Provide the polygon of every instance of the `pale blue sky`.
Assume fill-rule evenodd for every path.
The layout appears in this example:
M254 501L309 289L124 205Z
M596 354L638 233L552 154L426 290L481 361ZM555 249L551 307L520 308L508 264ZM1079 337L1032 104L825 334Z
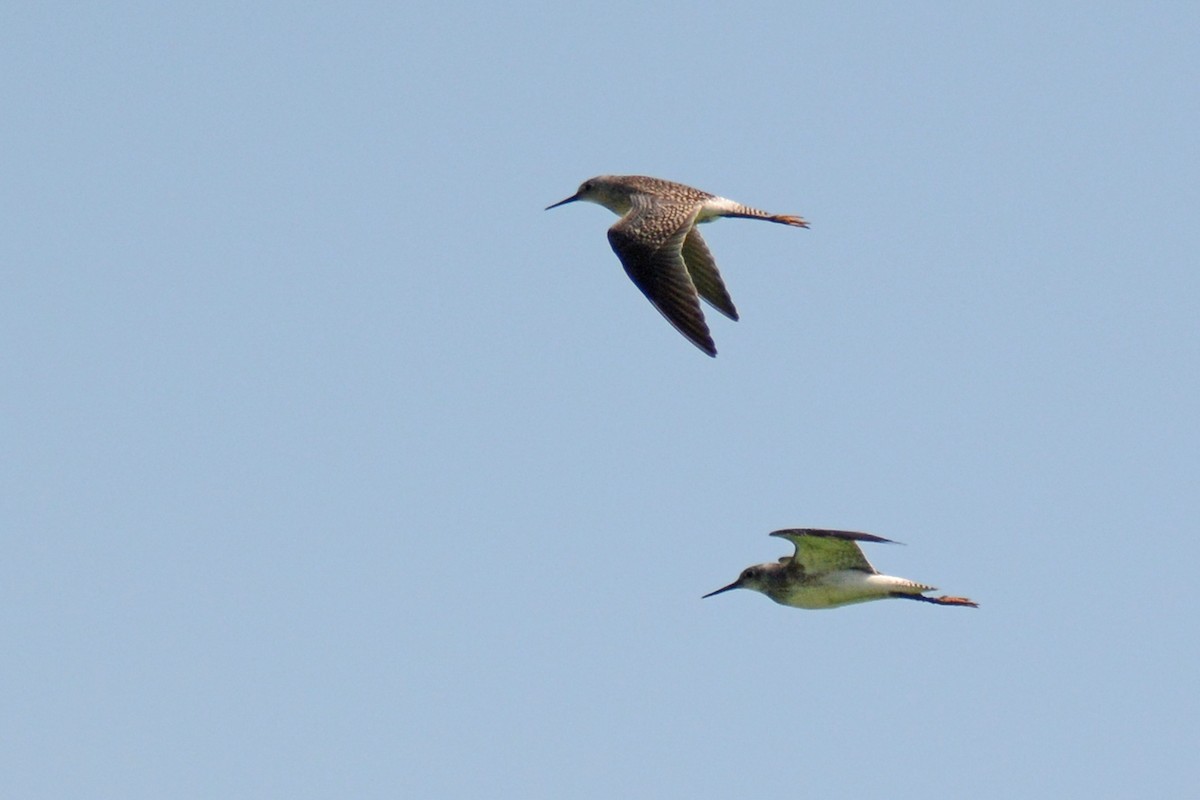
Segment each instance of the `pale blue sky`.
M0 793L19 798L498 797L1125 797L1184 798L1200 784L1197 611L1200 307L1200 11L1195 4L740 4L717 7L639 4L429 4L9 4L0 11L0 264L2 627ZM811 231L727 219L705 229L743 320L709 317L721 356L711 361L671 329L628 282L605 239L610 212L585 203L542 212L596 173L650 173L813 222ZM793 525L860 528L907 544L867 548L877 567L980 600L979 611L890 602L804 613L744 591L700 601L747 566L788 552L768 531Z

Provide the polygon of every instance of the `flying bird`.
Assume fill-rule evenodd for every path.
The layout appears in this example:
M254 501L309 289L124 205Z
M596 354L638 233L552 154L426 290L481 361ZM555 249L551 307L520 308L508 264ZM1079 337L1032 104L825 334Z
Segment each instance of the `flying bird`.
M674 327L701 350L714 358L717 352L699 302L700 298L729 318L736 321L739 316L709 250L695 226L723 216L760 219L807 229L809 223L797 216L771 214L679 183L646 176L602 176L586 180L574 195L552 205L545 210L583 199L604 206L622 218L608 230L609 242L631 280Z
M895 543L888 539L862 532L803 528L776 530L769 535L787 539L795 545L795 555L782 557L777 561L747 567L733 583L703 596L705 598L738 588L750 589L764 594L777 603L805 609L821 609L890 598L916 600L940 605L977 607L977 603L964 597L925 595L936 587L906 579L880 574L865 558L857 542Z

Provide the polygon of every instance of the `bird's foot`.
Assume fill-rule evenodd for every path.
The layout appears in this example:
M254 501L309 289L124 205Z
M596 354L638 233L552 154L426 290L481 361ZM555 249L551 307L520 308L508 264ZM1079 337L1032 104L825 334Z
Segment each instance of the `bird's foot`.
M950 605L965 606L975 608L979 607L977 603L967 598L952 596L941 596L928 598L935 603L945 605Z

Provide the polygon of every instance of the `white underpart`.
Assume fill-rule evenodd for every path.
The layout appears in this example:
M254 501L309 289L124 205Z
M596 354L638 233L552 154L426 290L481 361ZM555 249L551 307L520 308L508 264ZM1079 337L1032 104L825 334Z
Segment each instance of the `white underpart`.
M704 202L702 206L697 218L697 222L707 222L725 215L729 213L737 213L744 209L743 205L734 201L721 197L714 197Z
M801 608L812 609L828 608L885 598L894 593L918 595L936 588L906 579L887 575L866 573L856 570L846 570L822 576L818 582L799 585L793 588L785 604Z

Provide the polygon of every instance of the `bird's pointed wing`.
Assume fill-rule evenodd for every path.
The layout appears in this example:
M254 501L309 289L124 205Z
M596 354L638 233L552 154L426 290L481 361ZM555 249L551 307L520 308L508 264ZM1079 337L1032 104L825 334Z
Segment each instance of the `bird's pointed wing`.
M696 288L685 266L681 251L684 240L694 221L698 208L645 201L634 195L630 212L609 229L608 236L611 245L631 280L674 327L694 344L710 356L716 356L716 349L700 306Z
M806 575L818 575L841 570L852 569L873 573L877 572L863 554L857 543L861 541L891 544L892 540L866 533L823 529L785 529L774 531L770 535L788 539L795 545L796 552L790 564L798 566Z
M714 259L697 229L694 225L688 232L683 242L681 253L687 270L700 297L730 319L738 321L738 313L724 284Z

